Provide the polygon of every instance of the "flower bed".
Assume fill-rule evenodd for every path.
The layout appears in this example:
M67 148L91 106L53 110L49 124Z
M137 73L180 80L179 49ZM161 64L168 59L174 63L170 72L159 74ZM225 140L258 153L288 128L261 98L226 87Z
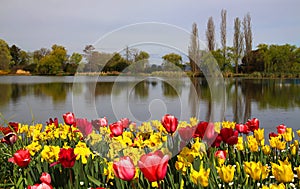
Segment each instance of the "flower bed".
M189 122L179 121L174 116L166 114L160 121L156 120L143 123L139 126L125 118L110 125L105 117L90 121L86 119L76 119L73 113L69 112L63 115L63 123L59 123L58 119L51 119L44 125L40 124L28 125L11 122L0 128L3 135L0 145L1 166L0 175L0 188L112 188L250 188L300 188L300 170L299 143L297 139L300 135L300 129L295 137L293 130L283 125L277 126L277 133L269 133L269 138L265 140L264 129L259 127L259 120L254 118L243 124L237 124L233 122L212 123L200 122L192 117Z

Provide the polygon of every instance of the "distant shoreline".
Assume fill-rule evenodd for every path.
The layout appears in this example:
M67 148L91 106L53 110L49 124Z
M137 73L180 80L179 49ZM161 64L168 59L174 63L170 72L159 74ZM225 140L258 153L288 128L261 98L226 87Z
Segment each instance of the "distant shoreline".
M21 71L16 73L8 73L10 72L0 70L0 76L76 76L121 76L134 76L151 76L172 77L196 77L194 78L201 77L205 77L204 75L199 73L197 74L196 75L190 72L165 71L160 71L149 73L131 73L109 72L79 72L75 74L61 73L62 74L52 75L48 75L32 74L28 72L24 71L25 72ZM269 73L253 72L255 73L247 74L241 73L237 74L233 73L222 73L224 78L243 78L248 79L246 78L253 79L285 79L299 79L300 77L300 73Z

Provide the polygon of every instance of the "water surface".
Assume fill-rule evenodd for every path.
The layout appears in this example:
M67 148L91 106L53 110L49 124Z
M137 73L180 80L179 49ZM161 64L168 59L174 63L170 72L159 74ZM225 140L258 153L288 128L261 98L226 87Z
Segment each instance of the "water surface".
M62 121L62 114L69 111L75 112L77 117L85 117L89 119L106 116L111 123L122 117L129 117L138 122L154 119L160 119L164 114L168 113L173 114L181 120L188 120L192 115L202 120L209 120L213 113L211 111L212 107L210 89L205 79L173 78L170 79L154 77L90 77L86 76L74 77L70 76L64 77L19 76L0 76L0 111L3 117L8 121L15 121L28 123L35 122L43 123L51 117L57 117ZM267 131L275 131L275 127L282 123L299 130L300 112L300 79L225 79L226 97L226 109L224 113L224 119L241 123L252 117L256 117L260 119L261 125Z

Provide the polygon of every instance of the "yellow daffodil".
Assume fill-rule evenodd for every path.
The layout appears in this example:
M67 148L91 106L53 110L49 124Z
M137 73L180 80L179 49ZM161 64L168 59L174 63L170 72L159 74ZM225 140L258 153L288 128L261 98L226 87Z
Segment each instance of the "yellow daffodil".
M29 127L28 125L22 125L20 124L18 131L19 135L20 134L26 133L27 135Z
M190 119L190 125L192 126L196 126L197 125L199 121L196 119L198 118L192 117Z
M185 175L187 171L187 168L191 166L191 164L185 157L178 155L177 157L177 161L175 162L175 166L176 170L181 171L183 175Z
M263 166L261 162L255 163L257 162L250 161L252 162L244 162L244 169L247 174L250 175L251 178L257 181L261 180L260 179L264 180L268 175L269 172L268 167L269 166Z
M108 162L107 165L108 166L104 168L104 173L103 173L106 177L107 175L107 183L110 179L114 179L113 163L114 162Z
M297 134L299 138L300 136L300 130L297 130Z
M126 147L123 151L124 156L129 156L132 160L135 166L136 164L137 166L137 163L140 158L144 153L144 151L142 149L138 148L130 147Z
M42 147L39 143L38 141L34 141L25 148L28 149L30 153L31 156L34 156L35 154L36 153L42 149Z
M87 159L91 154L92 156L92 153L88 147L87 148L86 143L79 141L74 150L74 154L77 155L76 158L76 160L79 160L81 158L83 164L86 164L87 163Z
M223 121L222 124L222 128L226 128L235 129L236 122L235 124L235 122Z
M59 146L49 146L45 145L41 153L41 161L43 162L45 159L48 163L52 163L58 160L59 156L60 148Z
M292 165L286 159L284 162L279 160L279 165L271 162L272 168L272 173L277 181L280 182L286 183L287 182L292 182L292 181L294 177L293 171L292 169Z
M234 177L235 167L231 165L226 166L224 165L220 167L217 167L217 170L220 177L222 181L227 183L232 182Z
M194 170L192 166L191 165L191 169L190 178L191 180L194 184L199 185L199 184L203 187L207 187L209 183L208 181L209 179L210 169L205 170L201 164L199 170L199 171Z
M214 125L214 130L216 133L220 133L221 127L221 122L215 122Z

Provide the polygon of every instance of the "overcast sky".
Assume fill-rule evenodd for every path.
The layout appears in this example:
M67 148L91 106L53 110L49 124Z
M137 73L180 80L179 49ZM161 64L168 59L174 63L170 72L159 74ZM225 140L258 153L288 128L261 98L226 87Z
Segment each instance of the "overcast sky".
M220 40L219 36L220 20L220 13L222 9L227 9L227 35L228 45L232 45L233 25L233 21L236 16L242 19L245 14L250 13L252 19L253 41L253 49L260 43L275 44L283 44L288 43L300 46L300 0L248 0L246 1L238 0L150 0L146 1L142 0L93 0L89 1L67 0L36 1L30 0L23 1L19 0L1 0L0 5L0 38L5 40L10 45L14 44L27 51L33 51L43 47L50 48L53 44L57 44L65 46L69 52L82 52L86 44L93 44L100 38L106 34L119 28L131 24L146 22L156 22L174 25L187 31L191 31L191 27L193 22L197 23L199 31L200 39L205 42L205 33L207 20L211 16L213 17L216 29L216 41L219 47ZM160 35L158 31L151 35Z

